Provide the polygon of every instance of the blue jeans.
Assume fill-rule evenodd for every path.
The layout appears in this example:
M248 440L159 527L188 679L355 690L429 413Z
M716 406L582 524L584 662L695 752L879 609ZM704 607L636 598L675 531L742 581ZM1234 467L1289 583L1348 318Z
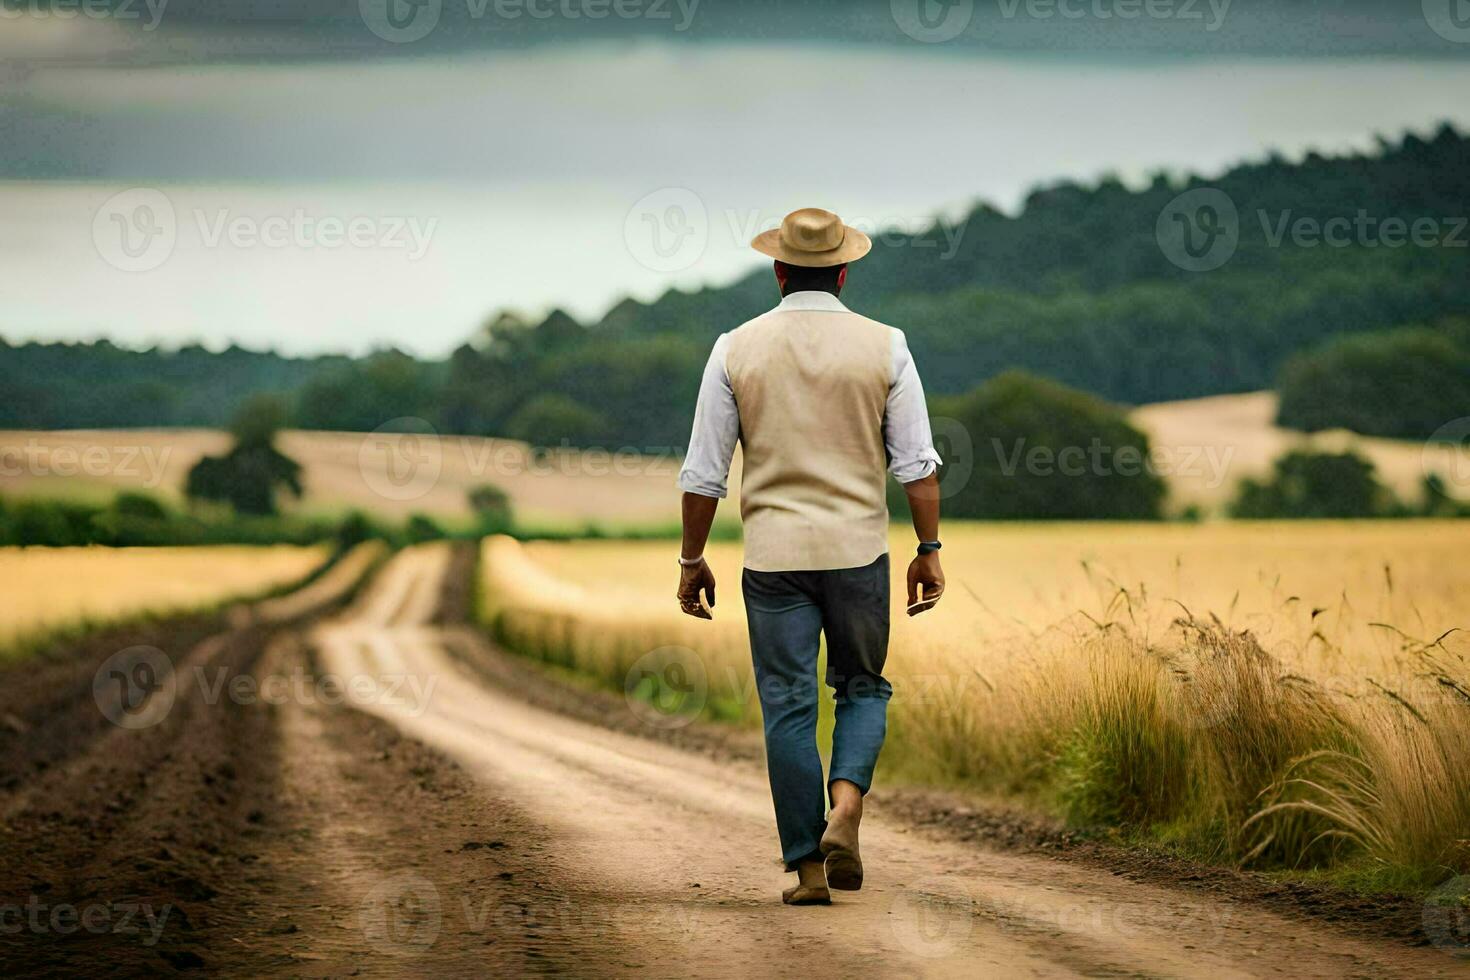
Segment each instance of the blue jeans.
M817 857L825 821L827 789L833 779L849 780L866 795L886 732L886 710L893 689L882 676L887 652L889 628L889 562L886 554L864 567L832 570L776 572L744 570L742 582L757 687L762 709L768 770L783 858L789 871L801 860ZM836 707L830 770L825 782L816 740L818 694L816 668L822 633L827 637L826 683L833 690Z

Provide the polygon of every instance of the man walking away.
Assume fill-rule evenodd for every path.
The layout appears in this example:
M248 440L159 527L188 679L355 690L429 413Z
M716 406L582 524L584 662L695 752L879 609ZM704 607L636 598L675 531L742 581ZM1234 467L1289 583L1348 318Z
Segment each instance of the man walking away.
M825 210L807 208L790 213L779 228L757 236L751 246L772 258L782 300L776 308L717 338L703 376L690 444L681 473L683 536L678 600L684 613L709 620L715 601L715 579L702 555L719 500L724 497L736 440L743 450L741 506L745 542L742 587L763 720L769 776L784 864L799 880L782 894L786 904L829 904L831 888L856 891L864 881L858 836L863 804L884 739L891 685L883 676L889 633L888 519L884 466L905 488L920 544L907 572L908 613L914 615L932 607L942 595L937 464L921 383L902 332L849 311L839 300L850 264L872 247L868 237ZM822 634L827 642L826 684L832 688L837 709L830 765L825 781L816 742L818 690L816 668Z

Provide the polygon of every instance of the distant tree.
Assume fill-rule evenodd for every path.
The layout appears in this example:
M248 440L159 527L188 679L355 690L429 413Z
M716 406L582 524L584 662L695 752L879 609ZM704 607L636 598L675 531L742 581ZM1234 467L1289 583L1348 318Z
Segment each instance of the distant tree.
M509 496L499 487L489 484L482 484L470 489L467 494L469 502L476 515L480 531L486 534L503 533L510 530L514 525L513 512Z
M409 542L418 543L441 539L446 536L444 529L432 518L425 514L415 513L409 519L406 525L405 532Z
M1277 387L1280 394L1279 425L1311 431L1340 427L1364 434L1409 439L1425 439L1448 421L1470 415L1470 347L1461 346L1449 333L1421 327L1390 331L1348 335L1292 357L1283 368Z
M300 464L278 451L274 445L275 437L286 414L279 400L271 396L256 396L247 401L230 425L236 445L224 456L204 456L188 473L185 490L189 499L228 503L238 514L271 515L277 513L277 494L280 490L299 498L303 492Z
M657 451L682 445L687 441L703 363L709 352L708 346L681 335L652 337L623 337L615 342L605 337L553 352L540 364L537 390L586 407L598 417L595 426L582 422L580 435L556 435L547 445L556 445L563 436L576 446L599 445L614 449L629 447L644 451ZM570 429L570 418L559 421Z
M1230 508L1234 517L1259 519L1278 518L1362 518L1403 513L1402 507L1376 478L1374 463L1353 452L1334 454L1297 450L1286 453L1275 462L1271 479L1264 481L1244 479Z
M421 362L402 352L390 349L376 352L364 359L327 368L303 385L297 404L298 424L304 428L369 433L394 418L413 417L436 423L442 419L439 405L442 365Z
M13 502L9 507L7 524L10 543L25 546L65 547L89 544L96 540L97 529L94 525L97 507L66 501L47 499L23 499Z
M288 413L285 401L279 397L267 394L257 394L248 398L232 418L229 429L238 446L248 448L267 447L273 445L276 435L287 425Z
M945 511L956 517L1003 519L1157 519L1166 486L1148 467L1149 447L1147 436L1129 424L1122 410L1087 394L1036 376L1014 371L996 377L963 397L935 400L933 415L954 418L967 432L974 451L973 467L967 480L957 486L946 485ZM946 467L963 462L952 458Z
M112 504L112 511L123 517L146 520L166 520L169 516L167 508L156 498L150 495L133 491L125 491L117 493Z
M552 393L535 396L518 410L506 424L505 433L509 438L521 440L537 447L556 447L566 443L573 446L596 445L606 428L602 416L566 395Z

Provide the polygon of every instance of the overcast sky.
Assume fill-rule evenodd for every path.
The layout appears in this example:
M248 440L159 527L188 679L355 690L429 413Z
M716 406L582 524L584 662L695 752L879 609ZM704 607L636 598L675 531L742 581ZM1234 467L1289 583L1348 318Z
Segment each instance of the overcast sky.
M297 352L369 349L384 343L441 356L502 306L537 313L557 304L592 318L624 294L651 298L672 284L723 283L756 263L744 241L794 207L818 203L866 225L917 228L982 198L1010 209L1036 182L1114 172L1137 181L1156 168L1210 173L1272 149L1342 151L1448 119L1470 129L1470 20L1441 19L1426 5L1176 3L1172 16L1123 20L1128 0L1076 0L1065 18L1032 0L973 6L934 4L922 21L903 2L787 5L622 0L636 17L565 17L600 9L593 0L431 0L376 23L374 1L118 3L110 16L69 17L29 1L0 22L0 332L9 339L109 337L128 344L235 341ZM531 19L524 3L545 3L555 16Z

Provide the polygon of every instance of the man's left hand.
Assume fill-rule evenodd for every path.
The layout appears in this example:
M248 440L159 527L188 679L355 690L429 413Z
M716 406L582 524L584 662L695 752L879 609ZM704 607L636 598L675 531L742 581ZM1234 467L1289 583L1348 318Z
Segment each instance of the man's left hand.
M707 620L713 619L711 611L715 604L715 577L707 562L702 560L698 564L690 566L682 566L677 594L681 611L688 615ZM705 597L705 605L699 602L701 591Z
M943 593L945 582L937 551L917 556L912 560L907 572L907 585L908 615L912 617L930 609L938 602Z

